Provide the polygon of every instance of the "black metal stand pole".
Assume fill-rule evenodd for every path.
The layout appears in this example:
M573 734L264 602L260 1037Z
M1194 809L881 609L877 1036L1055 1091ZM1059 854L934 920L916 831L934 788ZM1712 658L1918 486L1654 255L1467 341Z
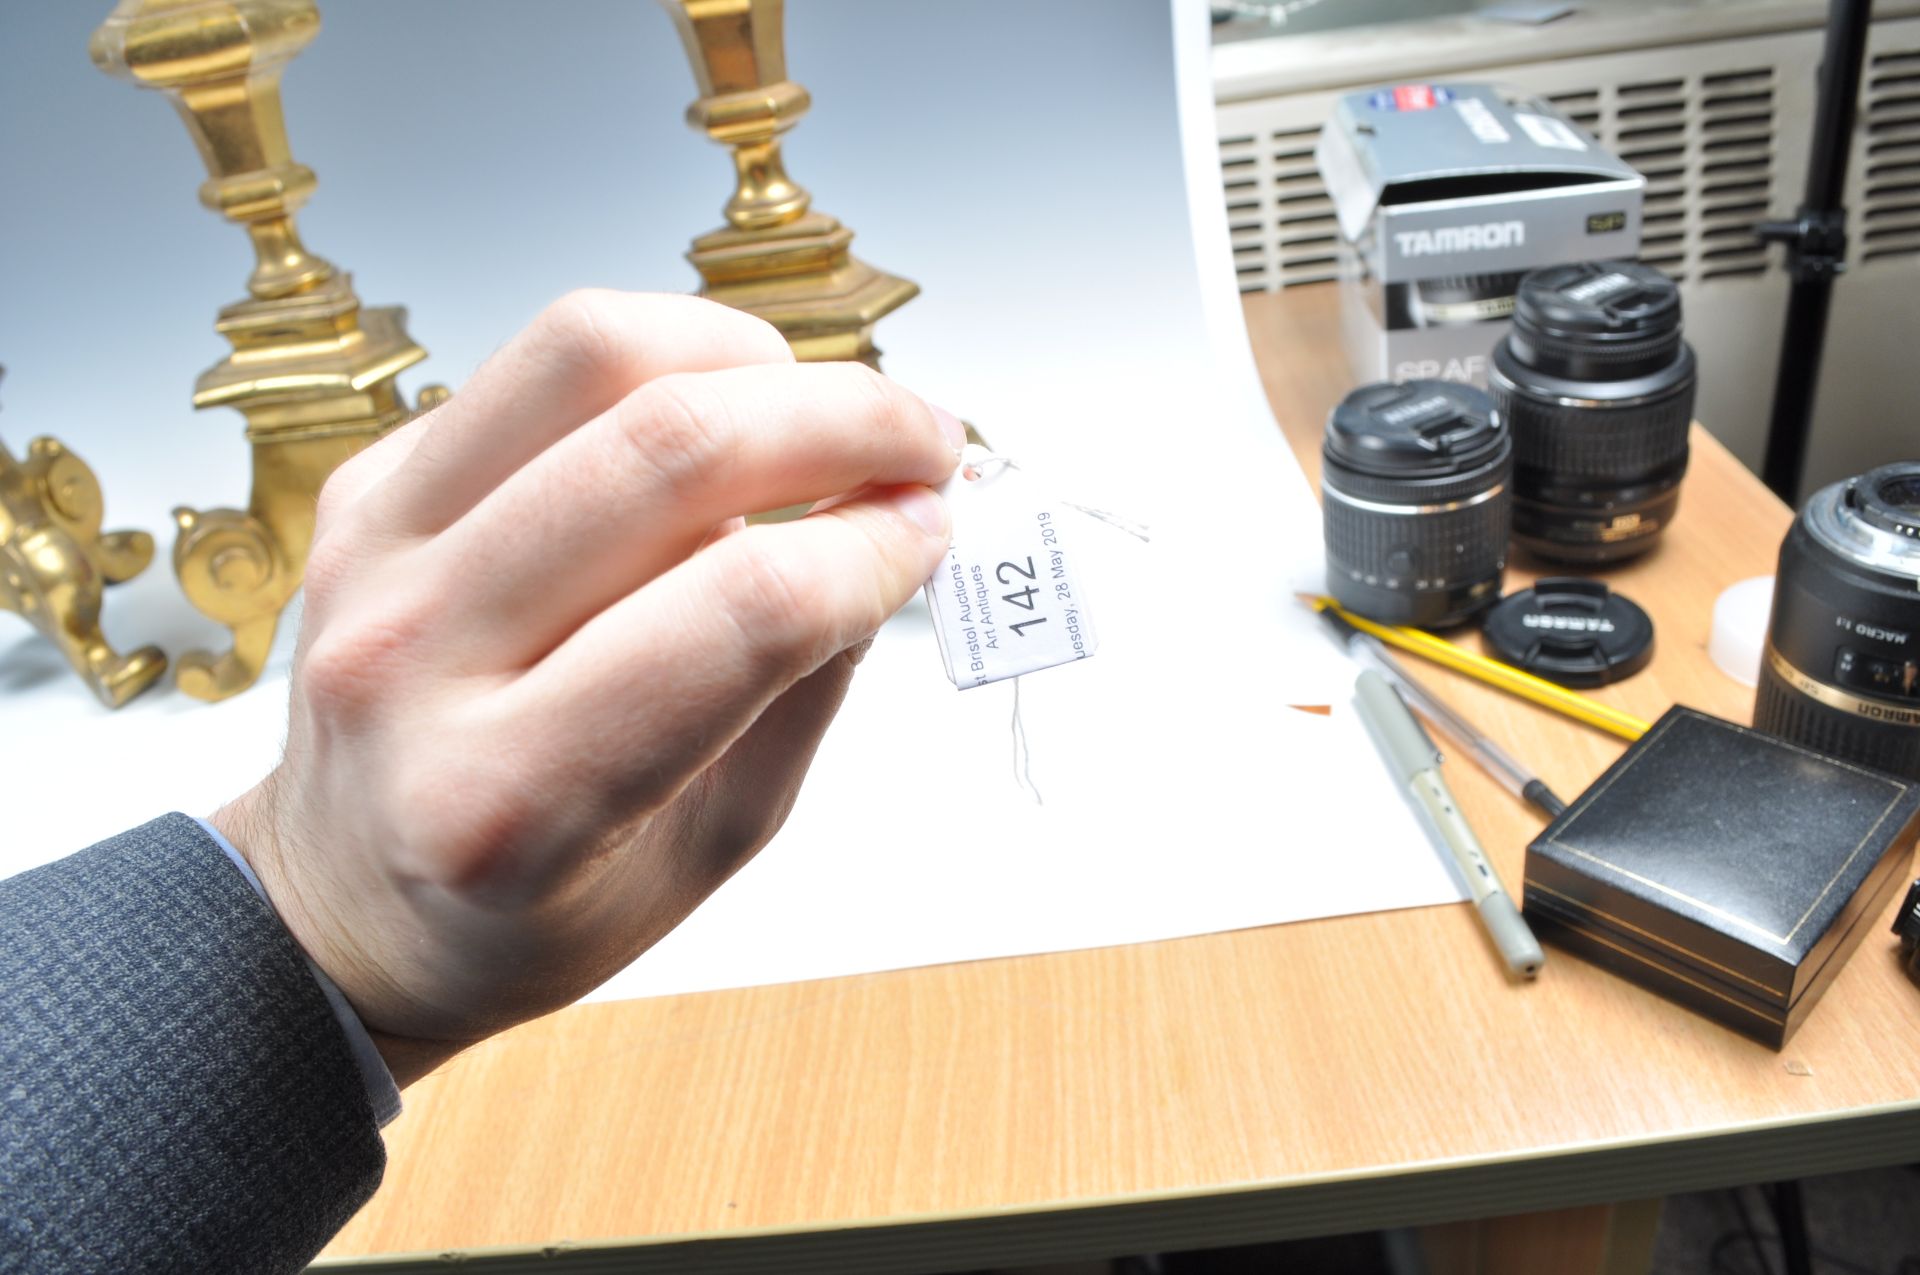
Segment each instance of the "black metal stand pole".
M1831 0L1823 47L1818 96L1804 197L1793 222L1766 222L1757 228L1762 239L1786 243L1786 263L1792 281L1762 474L1764 482L1789 505L1797 505L1835 277L1844 269L1847 245L1844 194L1872 0Z
M1813 1275L1811 1248L1806 1224L1804 1204L1799 1181L1791 1180L1776 1184L1769 1202L1779 1229L1787 1275Z

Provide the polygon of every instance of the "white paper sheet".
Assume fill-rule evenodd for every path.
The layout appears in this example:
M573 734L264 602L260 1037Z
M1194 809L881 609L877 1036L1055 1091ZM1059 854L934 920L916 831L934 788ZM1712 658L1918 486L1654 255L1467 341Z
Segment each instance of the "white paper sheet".
M1248 350L1220 199L1202 6L1177 3L1169 36L1182 123L1182 155L1127 155L1135 181L1181 180L1189 196L1196 281L1191 309L1161 310L1127 376L1118 390L1066 355L1046 378L995 387L1006 411L976 415L1004 452L1072 459L1070 471L1024 460L1066 497L1151 523L1150 545L1088 521L1074 531L1092 559L1088 601L1102 638L1096 658L1021 679L1021 707L1042 807L1013 780L1010 685L956 692L947 682L920 602L889 624L873 647L783 834L681 927L592 997L608 999L1159 939L1286 921L1443 902L1462 897L1347 706L1353 672L1291 596L1322 577L1318 507L1272 420ZM1087 400L1097 402L1105 445L1086 454ZM1289 703L1337 703L1331 719L1298 712ZM1141 244L1142 255L1185 253L1185 245ZM1002 418L1021 422L1018 444L1001 441ZM1071 432L1056 453L1048 424ZM1095 171L1111 156L1082 156Z
M1151 43L1177 71L1149 87L1182 122L1159 139L1092 132L1063 139L1058 166L1010 179L991 170L992 150L954 149L981 167L949 174L953 187L991 201L995 233L963 237L939 217L978 217L980 209L928 210L921 239L897 225L873 259L925 282L928 292L882 326L889 371L978 423L993 444L1067 500L1114 510L1152 526L1149 546L1091 521L1075 528L1102 646L1096 658L1022 679L1020 698L1042 807L1014 781L1010 683L958 693L943 674L923 604L917 601L882 630L782 835L673 934L594 998L673 993L1160 938L1461 898L1350 715L1308 716L1288 704L1346 702L1353 672L1291 595L1320 577L1318 508L1267 411L1246 343L1221 207L1202 6L1181 0L1170 26L1166 9L1137 0L1105 10L1108 40ZM289 615L270 675L244 696L210 707L162 689L115 715L98 708L49 647L25 633L0 633L0 778L8 804L0 874L40 863L170 808L204 814L269 768L284 734ZM1141 284L1136 304L1118 304L1110 284L1036 275L1017 248L1060 234L1059 210L1090 188L1104 195L1096 214L1129 255L1111 269ZM112 598L113 636L156 637L176 652L204 634L178 600L164 561ZM977 104L932 94L914 105L929 136L978 126ZM1019 83L1021 116L1044 123L1085 83ZM1084 32L1049 29L1051 6L1024 9L1022 38L1063 47Z

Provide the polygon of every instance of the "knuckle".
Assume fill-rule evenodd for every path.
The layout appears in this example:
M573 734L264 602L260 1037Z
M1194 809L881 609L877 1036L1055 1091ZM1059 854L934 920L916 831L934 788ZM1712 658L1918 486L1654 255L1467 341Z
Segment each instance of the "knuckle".
M389 619L378 621L342 621L322 626L310 639L300 657L298 681L303 696L314 712L347 728L370 719L389 700L396 677L403 675L419 639L412 626Z
M385 481L400 470L413 450L426 435L434 415L430 412L414 418L346 458L327 475L315 500L315 541L339 526L352 523L354 510Z
M332 525L349 505L359 490L360 457L356 456L336 468L324 482L316 498L315 515L317 536Z
M722 872L729 872L764 848L781 829L797 797L797 789L774 802L730 802L725 805L704 839L705 859L720 866Z
M433 883L452 890L472 889L508 871L534 820L534 810L520 786L509 782L472 783L474 766L450 765L438 758L418 758L398 765L389 787L387 807L394 812L397 837L412 870Z
M601 288L584 288L569 292L548 306L533 324L544 344L594 372L621 376L646 365L649 349L658 345L661 331L674 331L694 335L696 348L704 347L721 356L710 358L714 365L794 362L792 349L774 326L755 316L708 299L674 294L636 294Z
M733 414L724 396L711 389L697 374L670 374L650 382L625 401L615 416L616 432L647 468L659 473L671 488L682 489L705 485L730 464L738 445L738 433Z
M869 511L860 516L843 518L858 534L857 549L849 554L848 567L841 590L842 618L849 634L869 634L875 631L923 585L931 568L922 569L914 546L921 538L918 532L909 533L896 514L877 515Z
M797 364L797 358L787 339L769 322L757 316L727 307L722 307L745 321L739 327L743 347L751 352L753 362L772 364Z
M331 518L322 518L317 523L303 577L303 587L309 599L315 603L331 597L352 574L355 557L343 528Z
M742 534L740 548L727 578L725 610L751 655L768 673L789 673L816 665L827 639L819 618L821 589L800 560L771 552L760 537Z
M883 448L892 463L906 463L923 455L940 434L922 400L891 379L861 364L848 363L839 365L845 396L854 407L854 418ZM942 443L938 449L943 456L948 453Z
M626 362L620 336L629 329L617 316L623 299L619 293L606 289L589 288L570 291L549 305L534 322L533 327L547 346L590 368L606 369Z
M907 421L907 392L887 377L861 364L845 363L836 366L848 393L860 406L862 421L875 430L898 433Z
M761 317L708 298L671 294L663 299L670 304L687 308L686 320L709 326L724 343L738 364L793 363L797 361L790 345L777 328Z

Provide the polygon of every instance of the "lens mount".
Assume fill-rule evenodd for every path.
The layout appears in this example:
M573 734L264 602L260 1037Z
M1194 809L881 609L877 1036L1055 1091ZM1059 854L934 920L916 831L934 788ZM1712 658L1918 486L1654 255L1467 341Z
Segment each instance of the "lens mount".
M1829 485L1807 500L1802 516L1811 534L1823 547L1867 569L1920 582L1920 460L1886 464L1858 477Z
M1879 467L1849 484L1844 500L1869 524L1910 539L1920 540L1920 462L1906 462Z

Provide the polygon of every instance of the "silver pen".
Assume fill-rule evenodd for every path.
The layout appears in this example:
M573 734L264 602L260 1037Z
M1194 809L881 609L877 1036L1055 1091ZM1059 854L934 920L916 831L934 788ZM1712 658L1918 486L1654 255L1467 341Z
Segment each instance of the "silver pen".
M1545 962L1542 950L1460 812L1440 772L1441 754L1393 687L1377 671L1363 670L1356 680L1356 702L1360 715L1392 772L1408 784L1438 850L1455 865L1492 940L1512 973L1532 979Z

